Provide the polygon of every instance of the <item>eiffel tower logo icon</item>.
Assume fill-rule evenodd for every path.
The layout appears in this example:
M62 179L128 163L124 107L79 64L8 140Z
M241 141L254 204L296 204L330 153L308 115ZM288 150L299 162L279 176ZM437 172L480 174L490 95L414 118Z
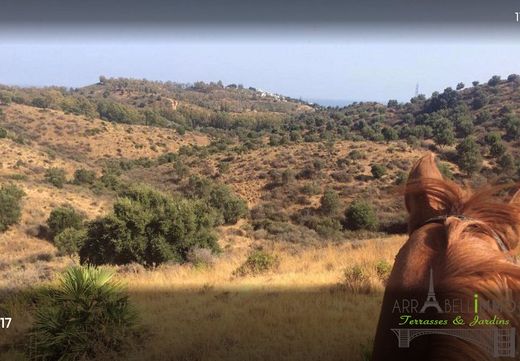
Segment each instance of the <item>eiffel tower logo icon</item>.
M429 289L427 298L423 306L420 311L420 313L424 313L428 308L434 308L436 309L438 313L443 313L443 311L440 306L437 300L436 299L434 288L433 279L433 271L431 267L430 270L430 274Z

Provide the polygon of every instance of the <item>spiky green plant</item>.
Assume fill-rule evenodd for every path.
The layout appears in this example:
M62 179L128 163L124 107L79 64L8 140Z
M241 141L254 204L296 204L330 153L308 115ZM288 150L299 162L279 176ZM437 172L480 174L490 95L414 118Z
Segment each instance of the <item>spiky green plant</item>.
M112 280L113 272L103 269L92 267L71 267L64 273L57 286L48 289L42 293L42 302L36 314L35 322L30 336L29 355L31 360L75 360L93 358L105 352L119 351L131 333L136 320L136 315L129 305L128 298L123 292L121 284Z

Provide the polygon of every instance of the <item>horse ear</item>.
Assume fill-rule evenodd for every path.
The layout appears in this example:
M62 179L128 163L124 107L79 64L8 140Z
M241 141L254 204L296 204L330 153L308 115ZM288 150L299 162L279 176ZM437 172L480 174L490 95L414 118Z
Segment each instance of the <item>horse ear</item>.
M421 187L420 183L424 181L443 181L443 177L436 164L434 153L429 153L418 160L410 172L406 186L405 197L405 202L407 210L409 214L409 233L411 233L431 218L442 214L445 210L445 203L441 201L434 195L429 193L425 187Z

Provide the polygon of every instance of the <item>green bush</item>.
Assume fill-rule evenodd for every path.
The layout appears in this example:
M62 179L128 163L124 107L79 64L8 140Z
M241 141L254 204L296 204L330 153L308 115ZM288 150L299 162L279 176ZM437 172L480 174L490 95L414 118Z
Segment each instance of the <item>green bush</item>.
M504 153L498 160L498 164L503 172L507 174L508 173L514 173L515 171L515 162L513 156L509 153Z
M6 138L8 134L6 129L0 127L0 139L2 138Z
M22 210L21 201L25 193L21 189L16 186L12 184L1 185L0 192L0 232L7 231L8 227L19 222L21 215Z
M96 174L94 171L85 169L84 168L80 168L75 171L74 176L73 183L77 185L84 184L92 184L95 182L96 178Z
M384 165L380 164L374 164L373 166L372 164L371 171L372 175L375 179L379 179L383 177L386 173L386 168Z
M209 179L197 176L191 176L184 190L185 194L193 198L198 198L202 200L218 211L226 224L233 224L246 215L248 210L246 202L240 197L233 193L231 189L227 186L213 182Z
M58 188L63 188L63 187L66 182L66 174L64 169L60 168L50 168L46 170L44 177L46 181Z
M114 191L118 191L121 186L122 183L117 172L115 172L108 170L104 170L102 175L99 179L101 186Z
M216 214L208 204L200 200L174 199L165 194L146 186L134 186L120 194L119 199L115 202L112 214L89 223L85 241L79 252L81 263L102 264L123 264L135 262L146 266L150 266L169 261L186 261L188 252L194 247L207 248L217 253L219 249L213 230L216 219Z
M437 165L438 168L442 175L445 179L453 179L453 173L451 169L447 163L443 162L439 162Z
M113 273L106 270L88 267L74 267L67 270L63 275L58 285L48 289L40 295L40 304L30 333L28 354L32 360L68 360L93 359L111 352L121 351L128 342L136 322L137 315L132 309L120 284L112 280Z
M304 225L309 228L315 231L322 237L330 238L338 235L339 232L341 232L342 228L340 221L338 219L330 217L309 217L304 220Z
M84 243L87 235L85 228L78 229L70 227L65 229L54 237L54 244L57 248L60 253L64 255L72 255L77 254Z
M387 281L389 276L392 269L392 266L385 260L380 260L376 265L376 272L378 277L384 285Z
M336 215L338 213L340 206L340 199L337 193L331 189L327 189L324 193L320 200L320 211L323 215L330 216Z
M83 222L85 218L84 214L76 210L70 205L65 205L52 210L46 223L49 229L49 234L52 239L69 227L78 230L83 228Z
M364 201L359 200L351 203L347 209L345 213L345 225L347 229L354 230L369 230L373 231L377 230L378 226L378 220L375 212L372 206L368 203Z
M234 272L234 276L256 275L267 272L277 267L279 263L278 257L265 251L261 250L256 250L251 252L245 262L238 268Z
M246 215L248 210L246 202L241 198L233 193L229 187L224 185L219 185L214 187L210 194L209 201L211 205L222 213L224 220L226 224L235 224L238 220Z

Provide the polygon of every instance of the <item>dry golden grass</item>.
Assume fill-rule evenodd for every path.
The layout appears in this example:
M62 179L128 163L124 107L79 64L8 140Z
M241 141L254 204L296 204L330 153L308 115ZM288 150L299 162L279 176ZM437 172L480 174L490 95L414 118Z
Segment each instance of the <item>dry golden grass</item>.
M383 259L391 263L403 240L403 236L365 241L357 245L341 244L302 248L271 243L266 248L280 258L279 268L263 275L234 278L231 273L246 259L245 248L238 251L231 249L224 253L211 268L196 268L188 266L164 266L152 271L122 274L120 279L128 285L132 300L140 312L143 323L150 333L149 340L137 348L128 359L171 360L360 360L363 346L373 337L384 287L375 272L375 265ZM373 287L371 294L353 294L342 287L344 269L358 264L364 271Z
M191 144L206 145L210 142L206 136L198 133L188 132L182 137L174 129L112 123L97 119L90 119L49 109L45 110L17 104L13 104L3 109L6 116L4 123L7 127L35 143L31 147L42 150L55 149L62 156L66 156L71 159L79 159L94 162L99 159L119 157L133 159L144 157L156 157L163 153L177 151L181 145Z
M152 270L146 270L136 267L137 272L119 270L117 278L126 285L131 301L139 312L145 337L120 359L129 360L362 360L363 347L369 344L375 329L382 296L383 287L375 272L375 266L380 260L392 261L404 238L396 237L369 240L358 243L327 244L322 246L297 246L263 241L265 250L277 255L280 260L279 268L257 276L233 277L233 271L244 261L252 245L248 239L231 237L224 240L231 244L211 267L195 267L191 265L165 265ZM373 287L372 292L365 294L352 293L340 285L344 282L343 271L354 265L360 265ZM12 351L6 344L22 339L30 324L30 318L18 304L14 303L7 307L16 325L6 333L6 338L0 345ZM71 260L61 259L60 269Z

